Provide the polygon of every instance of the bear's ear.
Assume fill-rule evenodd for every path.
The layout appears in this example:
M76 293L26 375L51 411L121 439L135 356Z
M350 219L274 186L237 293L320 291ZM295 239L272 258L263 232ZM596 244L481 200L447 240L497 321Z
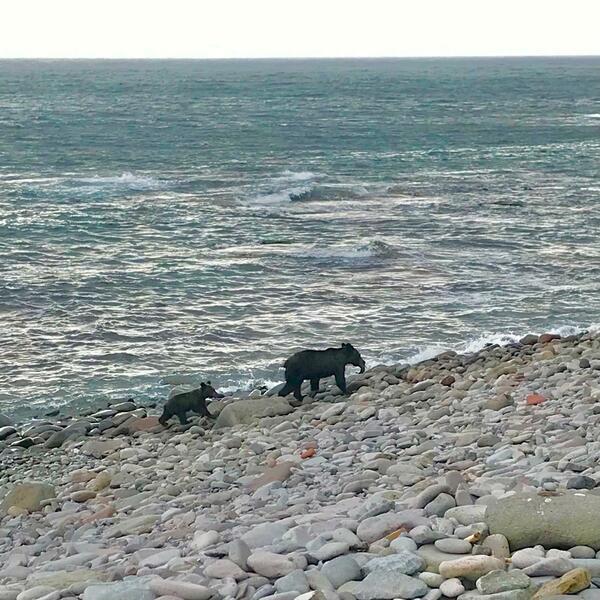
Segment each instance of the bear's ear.
M349 344L347 343L342 343L342 348L345 348L349 346Z

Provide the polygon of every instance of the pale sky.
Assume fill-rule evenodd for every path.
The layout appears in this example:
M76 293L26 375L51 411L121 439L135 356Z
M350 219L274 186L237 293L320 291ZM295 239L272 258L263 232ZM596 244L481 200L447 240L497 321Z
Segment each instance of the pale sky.
M600 0L0 0L0 57L199 58L425 56L554 55L600 55Z

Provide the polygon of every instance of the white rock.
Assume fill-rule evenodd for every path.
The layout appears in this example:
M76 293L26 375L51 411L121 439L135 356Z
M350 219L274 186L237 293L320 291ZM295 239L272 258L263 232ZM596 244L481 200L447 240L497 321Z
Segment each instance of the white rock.
M55 593L57 593L55 589L48 586L36 586L22 592L17 596L17 600L39 600L45 596ZM60 597L59 592L56 598Z
M211 589L201 585L169 579L163 579L158 577L151 580L149 586L152 592L161 596L174 596L183 600L207 600L212 594Z
M139 565L142 567L146 566L154 568L159 567L164 565L173 559L181 556L179 549L175 548L170 549L166 549L153 554L139 561Z
M199 551L214 545L218 543L220 539L219 533L213 530L205 532L201 531L195 531L192 542L190 543L190 547L195 550Z
M270 578L282 577L292 572L296 567L292 562L285 557L271 552L263 551L255 551L248 559L248 566L258 574Z

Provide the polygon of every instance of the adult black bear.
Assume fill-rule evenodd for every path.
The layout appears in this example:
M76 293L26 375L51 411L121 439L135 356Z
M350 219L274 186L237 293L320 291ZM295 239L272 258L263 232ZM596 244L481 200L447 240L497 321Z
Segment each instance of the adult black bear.
M342 344L341 348L330 348L321 351L313 350L304 350L293 355L284 362L286 383L279 393L280 396L285 396L293 391L296 399L302 402L301 386L304 380L310 380L312 394L319 390L319 380L324 377L335 376L336 383L342 392L346 395L345 365L349 364L359 367L362 374L365 370L365 363L360 354L351 344Z
M170 418L175 415L179 418L181 424L184 425L188 423L186 414L189 410L212 419L213 418L206 406L206 398L223 398L224 396L216 391L212 386L210 381L201 383L200 387L188 392L183 392L175 395L168 400L159 421L165 427Z

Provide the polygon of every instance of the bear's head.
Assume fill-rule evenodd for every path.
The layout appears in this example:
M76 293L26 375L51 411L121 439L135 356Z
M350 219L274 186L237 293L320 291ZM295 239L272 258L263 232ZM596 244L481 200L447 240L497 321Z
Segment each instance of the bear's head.
M346 364L350 364L356 366L360 368L360 373L364 373L366 367L365 362L362 358L358 350L348 343L342 343L342 349L344 350L346 357Z
M203 398L222 398L225 396L219 393L212 385L210 381L205 382L201 382L201 386L200 388L201 394Z

